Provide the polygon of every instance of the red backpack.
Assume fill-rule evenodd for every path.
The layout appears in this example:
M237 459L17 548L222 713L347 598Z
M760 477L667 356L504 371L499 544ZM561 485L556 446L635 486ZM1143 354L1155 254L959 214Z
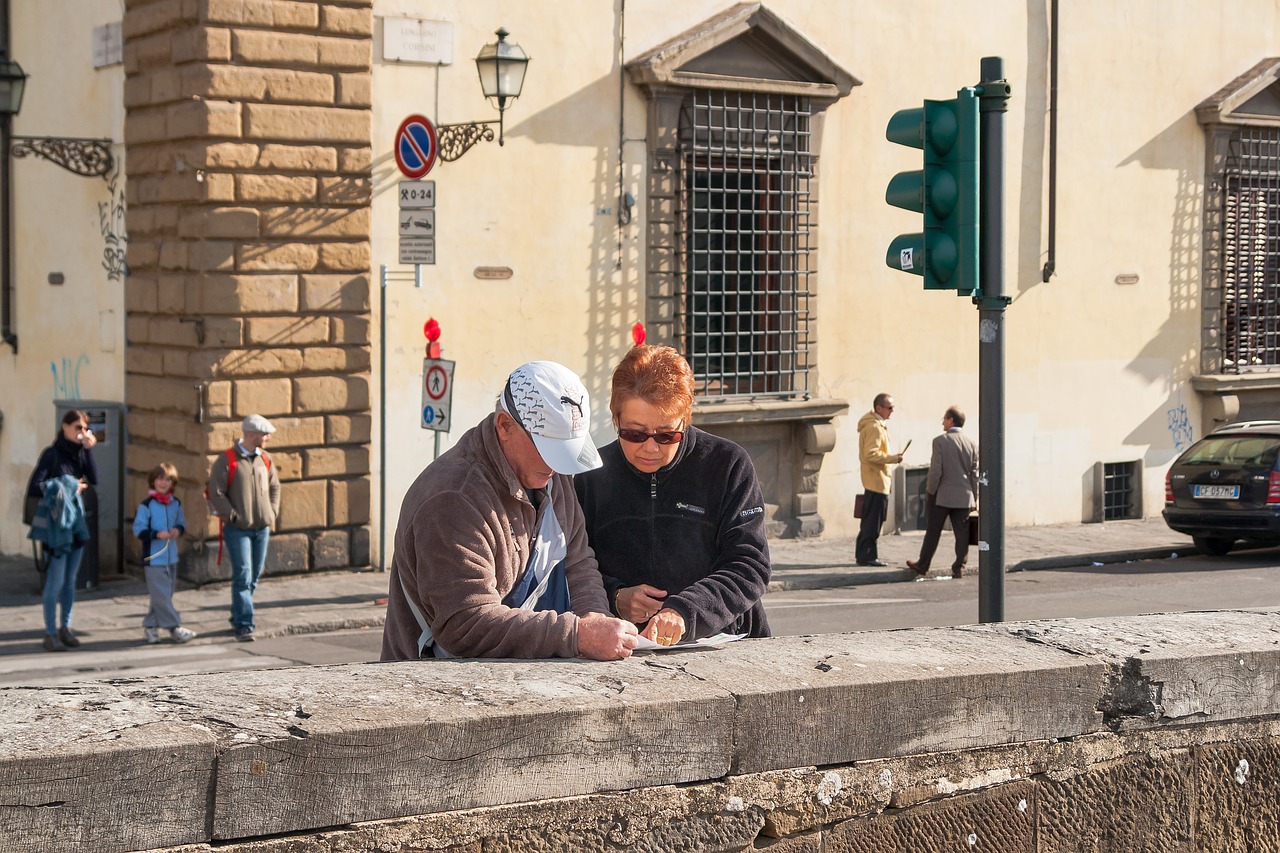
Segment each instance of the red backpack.
M220 517L210 499L209 487L207 482L203 493L207 503L209 515L219 516L219 547L217 565L221 565L223 550L223 529L226 522ZM234 448L226 449L225 454L227 458L227 489L229 490L234 480L238 465L238 458ZM271 457L263 453L263 459L269 473L272 467Z

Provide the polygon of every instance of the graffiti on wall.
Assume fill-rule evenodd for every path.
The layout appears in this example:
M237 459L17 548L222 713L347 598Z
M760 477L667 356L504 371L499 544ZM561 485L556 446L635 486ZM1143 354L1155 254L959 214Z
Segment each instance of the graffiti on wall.
M129 274L126 256L128 238L125 229L126 204L124 191L119 185L119 171L113 173L108 182L110 201L98 203L101 233L104 240L103 265L109 280L120 281Z
M1179 402L1177 405L1167 409L1168 427L1173 442L1174 450L1180 453L1193 443L1193 431L1186 406Z
M62 357L60 363L56 361L50 362L54 385L54 399L83 399L80 387L80 370L89 363L89 357L83 353L76 357Z

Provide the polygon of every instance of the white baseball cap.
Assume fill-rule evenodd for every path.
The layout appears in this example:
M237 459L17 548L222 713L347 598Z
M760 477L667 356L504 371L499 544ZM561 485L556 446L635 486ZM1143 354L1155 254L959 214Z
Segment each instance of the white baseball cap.
M588 394L580 378L563 365L548 361L534 361L521 366L511 374L500 397L502 408L522 425L532 439L543 460L557 473L569 475L579 474L601 467L602 463L599 453L589 434L590 407Z

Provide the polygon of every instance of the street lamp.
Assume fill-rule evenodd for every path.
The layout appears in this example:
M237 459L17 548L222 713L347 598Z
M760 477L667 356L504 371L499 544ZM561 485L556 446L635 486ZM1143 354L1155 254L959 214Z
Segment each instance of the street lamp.
M521 93L529 58L520 46L505 40L509 33L502 27L495 32L499 41L484 46L475 60L483 92L486 98L495 99L500 117L499 145L503 145L502 131L503 127L503 115L508 98L517 99Z
M20 111L27 77L20 64L12 60L0 61L0 116L14 116Z
M517 43L505 41L509 33L503 27L495 31L499 40L483 47L475 60L483 93L486 98L495 101L499 114L498 122L486 121L436 126L441 160L453 162L479 141L493 141L492 123L499 124L498 140L501 147L504 143L504 114L508 99L518 98L521 94L526 70L530 59Z

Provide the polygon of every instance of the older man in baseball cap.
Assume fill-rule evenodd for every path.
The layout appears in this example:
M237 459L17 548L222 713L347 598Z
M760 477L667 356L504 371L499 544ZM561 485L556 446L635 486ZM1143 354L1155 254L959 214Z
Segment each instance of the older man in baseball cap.
M396 530L382 660L404 660L432 657L540 658L577 656L608 661L628 657L638 641L634 624L612 617L593 553L587 544L582 513L570 477L600 466L600 457L589 434L590 398L578 375L556 362L535 361L515 369L500 391L494 413L464 435L456 446L426 467L407 491Z
M270 456L264 449L276 430L269 420L258 414L250 414L242 422L242 438L218 456L213 465L208 483L209 503L220 519L222 536L230 559L232 588L231 621L236 638L241 641L254 641L255 635L253 596L264 567L271 528L279 514L280 500L280 484Z

